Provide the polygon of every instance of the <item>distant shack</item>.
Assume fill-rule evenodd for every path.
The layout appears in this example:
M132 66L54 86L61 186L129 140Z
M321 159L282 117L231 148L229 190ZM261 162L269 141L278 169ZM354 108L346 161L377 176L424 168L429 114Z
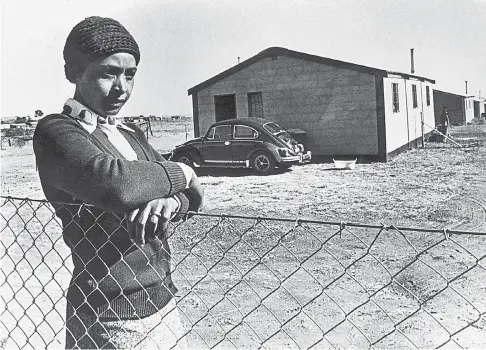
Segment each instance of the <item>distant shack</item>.
M10 128L13 129L23 129L27 128L27 124L25 123L10 123Z
M196 137L205 134L212 123L226 119L249 118L264 118L278 123L285 129L302 129L307 133L306 138L313 155L327 157L353 157L360 156L382 161L386 161L399 153L421 145L425 137L432 132L434 121L434 103L432 97L435 81L429 78L364 66L278 47L271 47L189 89L188 94L192 96L194 133Z
M475 100L474 96L461 95L434 89L433 93L434 103L435 123L438 124L441 122L441 117L443 112L443 108L446 107L448 112L449 120L452 125L465 125L471 122L475 116L474 101ZM479 111L479 105L475 108ZM477 112L479 118L479 112L478 113Z

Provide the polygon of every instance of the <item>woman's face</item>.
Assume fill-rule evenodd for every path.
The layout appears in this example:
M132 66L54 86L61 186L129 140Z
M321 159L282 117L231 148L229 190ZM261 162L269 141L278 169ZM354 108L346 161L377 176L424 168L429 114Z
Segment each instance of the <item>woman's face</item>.
M116 115L128 100L131 94L134 83L134 77L137 70L136 61L133 55L126 53L116 53L101 60L90 62L86 68L77 76L75 99L84 104L101 116Z

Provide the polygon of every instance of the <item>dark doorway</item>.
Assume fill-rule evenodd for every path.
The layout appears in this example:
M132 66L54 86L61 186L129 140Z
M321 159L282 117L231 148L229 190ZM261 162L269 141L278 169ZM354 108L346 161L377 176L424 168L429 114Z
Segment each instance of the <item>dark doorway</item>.
M231 119L236 119L236 102L235 93L230 95L224 95L214 96L215 110L215 115L216 121L219 121Z
M478 101L473 101L474 114L474 118L479 118L480 116L480 102Z

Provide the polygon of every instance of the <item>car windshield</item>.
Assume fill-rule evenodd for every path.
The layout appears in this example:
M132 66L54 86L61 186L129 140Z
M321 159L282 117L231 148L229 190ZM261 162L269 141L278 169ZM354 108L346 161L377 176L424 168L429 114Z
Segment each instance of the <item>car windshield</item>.
M265 129L276 137L281 141L288 145L292 149L294 144L295 146L297 143L292 137L291 135L290 135L277 124L273 122L270 122L263 125Z

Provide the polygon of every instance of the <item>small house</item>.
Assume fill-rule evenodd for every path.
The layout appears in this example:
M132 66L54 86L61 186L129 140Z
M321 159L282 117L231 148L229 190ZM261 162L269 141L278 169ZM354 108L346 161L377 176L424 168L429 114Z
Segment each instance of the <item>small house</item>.
M480 119L485 111L485 100L479 97L475 97L472 99L473 107L473 118Z
M9 129L25 129L27 128L27 124L25 123L10 123L9 127L11 128Z
M307 145L316 157L360 156L376 160L385 161L399 152L418 146L423 142L423 136L431 132L434 122L433 87L436 81L421 76L384 70L276 47L272 47L189 89L188 94L192 97L194 130L195 136L203 135L212 123L226 119L256 117L275 121L286 129L300 129L306 132Z
M436 126L442 122L441 118L443 113L443 108L446 107L448 112L449 120L452 125L465 125L467 122L466 111L468 107L466 96L443 91L434 89L433 95L434 101L435 122Z

